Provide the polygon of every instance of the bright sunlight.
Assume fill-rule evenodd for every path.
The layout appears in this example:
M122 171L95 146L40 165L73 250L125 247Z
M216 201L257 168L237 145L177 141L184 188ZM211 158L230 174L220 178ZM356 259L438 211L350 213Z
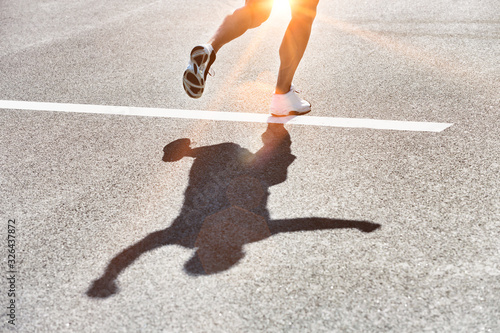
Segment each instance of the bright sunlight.
M273 9L273 14L275 14L279 16L286 16L290 15L290 9L289 0L274 0Z

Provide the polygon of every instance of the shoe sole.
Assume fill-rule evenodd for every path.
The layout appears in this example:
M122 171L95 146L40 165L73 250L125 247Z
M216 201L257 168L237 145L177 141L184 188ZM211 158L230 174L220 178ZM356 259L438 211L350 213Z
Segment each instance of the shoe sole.
M285 115L281 115L275 114L271 112L271 115L275 117L280 117L295 116L304 115L312 111L310 110L302 112L296 111L291 111L287 114Z
M188 66L183 75L183 86L185 91L189 97L194 98L200 98L204 92L206 75L207 75L208 69L209 68L205 69L205 74L203 78L199 70L202 65L210 61L210 55L206 53L201 53L197 51L204 50L203 46L195 46L191 52L190 56L190 60ZM189 81L189 86L185 83Z

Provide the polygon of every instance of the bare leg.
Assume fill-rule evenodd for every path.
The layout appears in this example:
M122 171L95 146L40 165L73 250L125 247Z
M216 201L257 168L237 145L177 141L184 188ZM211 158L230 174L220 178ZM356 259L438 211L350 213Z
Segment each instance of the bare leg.
M316 15L316 10L319 0L289 0L291 8L292 18L288 26L280 48L280 66L276 88L276 94L286 94L290 89L295 72L306 49L311 31L312 24Z
M215 34L209 41L216 53L223 45L240 36L249 29L257 27L265 21L266 21L270 14L274 0L247 0L244 6L238 9L226 17L223 22L219 27Z

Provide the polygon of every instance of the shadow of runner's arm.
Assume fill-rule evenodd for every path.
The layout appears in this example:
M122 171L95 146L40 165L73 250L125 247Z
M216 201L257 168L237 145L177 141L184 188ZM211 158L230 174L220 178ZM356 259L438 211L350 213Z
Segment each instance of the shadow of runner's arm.
M304 218L280 220L272 220L268 222L269 227L271 234L275 234L285 232L310 231L319 230L324 230L344 228L350 228L357 229L363 232L372 232L381 227L380 224L365 221L345 220L322 218L313 217L311 218Z

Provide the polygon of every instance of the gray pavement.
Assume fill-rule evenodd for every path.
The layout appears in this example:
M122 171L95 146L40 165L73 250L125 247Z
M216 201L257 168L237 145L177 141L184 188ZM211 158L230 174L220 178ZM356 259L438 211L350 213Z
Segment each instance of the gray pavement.
M321 1L309 46L294 82L312 104L314 116L454 123L441 133L330 128L287 124L283 127L251 123L0 109L0 169L3 242L0 331L48 332L500 332L500 66L500 21L497 1ZM184 94L181 79L191 47L209 38L225 15L239 6L243 1L69 1L0 2L0 100L7 100L266 113L278 66L277 52L288 18L275 12L269 21L220 50L203 98L193 101ZM8 296L8 220L15 220L15 297ZM14 298L16 325L8 324L9 303Z

